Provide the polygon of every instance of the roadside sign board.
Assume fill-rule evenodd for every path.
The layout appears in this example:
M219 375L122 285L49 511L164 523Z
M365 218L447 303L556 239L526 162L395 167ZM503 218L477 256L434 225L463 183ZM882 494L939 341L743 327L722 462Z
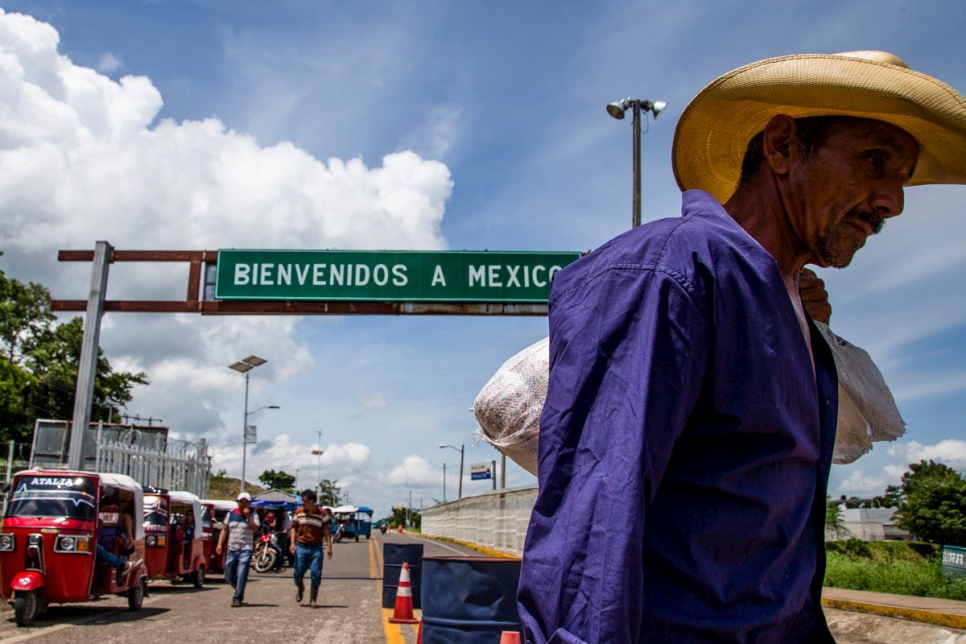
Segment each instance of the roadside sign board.
M550 281L554 273L580 258L580 252L399 251L284 250L219 250L215 289L215 300L264 300L418 302L482 302L545 303L548 298Z
M492 478L491 467L491 463L487 463L471 464L471 480L484 480Z
M252 425L248 425L245 427L244 438L244 443L249 444L253 444L257 443L257 426Z
M944 546L943 551L943 572L949 574L956 576L962 576L966 575L966 548L953 546Z

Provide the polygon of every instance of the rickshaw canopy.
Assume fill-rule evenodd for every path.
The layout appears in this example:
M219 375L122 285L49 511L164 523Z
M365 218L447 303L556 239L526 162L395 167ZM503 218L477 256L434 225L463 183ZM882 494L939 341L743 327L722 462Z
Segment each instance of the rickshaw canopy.
M169 491L169 497L172 502L187 504L191 505L194 517L195 525L200 527L201 515L201 501L197 496L192 493L181 491ZM196 538L201 538L201 532L196 530Z

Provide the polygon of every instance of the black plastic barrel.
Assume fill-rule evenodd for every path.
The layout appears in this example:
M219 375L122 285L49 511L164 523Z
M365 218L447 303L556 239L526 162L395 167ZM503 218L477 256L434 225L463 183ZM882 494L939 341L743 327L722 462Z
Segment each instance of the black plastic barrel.
M423 559L422 614L422 640L424 644L499 644L503 631L521 631L516 599L522 560L484 557L429 557Z
M420 608L421 571L424 548L424 544L401 544L383 543L383 559L384 563L383 576L383 588L382 607L387 608L394 608L399 579L403 562L407 563L409 567L412 591L413 607Z

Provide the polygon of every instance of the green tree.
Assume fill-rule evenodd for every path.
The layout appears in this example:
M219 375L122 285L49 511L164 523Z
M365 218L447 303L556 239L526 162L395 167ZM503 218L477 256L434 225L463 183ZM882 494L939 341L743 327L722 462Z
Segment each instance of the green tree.
M901 494L897 508L897 525L924 541L944 545L966 545L966 480L952 468L930 460L910 465L910 471L903 475L900 488Z
M319 484L317 488L317 503L324 506L335 507L341 505L340 500L340 492L341 488L334 482L324 478Z
M83 335L80 316L59 325L51 311L49 292L41 284L24 284L0 271L0 441L30 442L35 418L70 419L72 415L81 343ZM131 400L131 391L135 385L148 384L144 373L115 372L99 349L91 420L120 421L119 409Z
M402 505L392 507L392 516L385 518L389 523L390 527L394 529L401 525L405 527L413 527L417 529L421 529L421 513L411 508L409 510L409 526L405 526L406 520L406 507Z
M290 492L294 491L294 486L296 479L294 475L287 474L283 471L276 472L273 470L265 470L258 479L269 489L275 489Z

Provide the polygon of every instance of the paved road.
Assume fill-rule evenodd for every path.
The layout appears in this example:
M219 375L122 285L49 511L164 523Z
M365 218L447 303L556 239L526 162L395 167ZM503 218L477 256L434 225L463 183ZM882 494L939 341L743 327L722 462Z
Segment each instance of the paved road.
M392 533L366 541L334 544L334 558L325 563L318 610L308 609L308 591L302 607L294 602L295 588L289 571L276 574L251 574L246 592L246 605L235 610L230 607L232 591L223 581L210 579L204 590L195 590L186 585L172 586L164 582L153 582L140 612L127 612L126 599L114 597L87 605L54 606L30 629L17 629L11 611L0 613L0 643L7 644L24 641L46 644L136 642L140 644L197 642L228 638L235 642L297 641L312 642L415 644L415 630L409 626L390 625L384 621L391 610L381 608L381 543L424 543L426 556L481 555L463 547Z

